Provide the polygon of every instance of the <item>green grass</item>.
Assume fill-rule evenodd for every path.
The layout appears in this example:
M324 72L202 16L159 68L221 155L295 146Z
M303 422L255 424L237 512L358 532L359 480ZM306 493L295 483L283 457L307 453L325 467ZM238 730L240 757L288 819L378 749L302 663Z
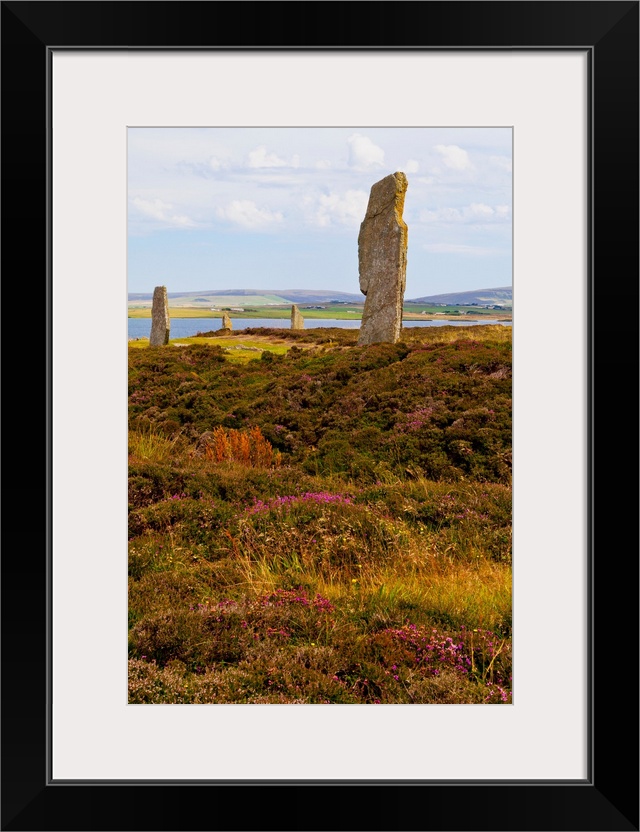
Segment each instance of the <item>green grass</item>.
M362 316L363 305L353 304L347 305L329 305L322 309L306 309L304 304L297 304L303 318L318 319L360 320ZM291 304L283 307L259 307L251 309L247 309L245 313L237 313L237 317L257 318L290 319L291 309Z
M194 337L179 338L170 340L169 345L178 348L193 345L207 345L213 342L225 350L225 355L230 362L237 363L245 363L260 357L263 351L272 352L277 355L284 355L292 345L278 343L273 339L259 339L255 337L233 336L222 336L213 338L192 336ZM141 338L134 341L129 342L129 349L144 350L149 346L149 338Z

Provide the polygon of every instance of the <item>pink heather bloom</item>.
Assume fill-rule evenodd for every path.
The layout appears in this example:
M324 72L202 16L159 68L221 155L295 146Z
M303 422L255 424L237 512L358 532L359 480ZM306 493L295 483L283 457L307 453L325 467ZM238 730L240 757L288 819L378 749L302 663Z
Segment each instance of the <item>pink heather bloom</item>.
M335 607L328 599L318 594L312 599L309 599L304 589L300 587L296 590L291 590L277 589L272 593L262 596L259 600L262 606L279 607L289 604L297 604L307 607L312 607L319 611L332 611Z
M265 501L254 499L254 504L246 508L246 512L252 515L277 509L287 508L293 505L301 505L306 503L325 504L335 503L340 504L352 504L352 498L346 495L338 494L334 494L327 492L308 492L300 495L294 495L278 496Z
M434 407L424 407L403 415L403 418L407 421L396 423L395 430L401 432L413 432L418 430L428 423L430 418L434 412Z

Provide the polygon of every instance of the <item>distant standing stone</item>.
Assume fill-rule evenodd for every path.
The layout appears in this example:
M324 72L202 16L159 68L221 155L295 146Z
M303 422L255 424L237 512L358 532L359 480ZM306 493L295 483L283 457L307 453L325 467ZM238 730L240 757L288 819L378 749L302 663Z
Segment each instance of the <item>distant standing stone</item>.
M408 228L402 217L408 181L405 173L397 172L384 178L372 186L365 217L361 225L358 240L359 277L360 289L366 297L358 341L359 345L383 342L395 343L399 340L402 327L403 300L406 283L406 271Z
M226 313L224 313L222 319L222 327L220 328L225 329L232 330L232 322L230 316Z
M304 328L304 319L299 310L297 305L293 304L291 310L291 329L295 329L299 330Z
M149 346L160 346L167 345L169 341L170 327L170 322L167 290L165 286L159 286L154 289L152 305L152 322L149 342Z

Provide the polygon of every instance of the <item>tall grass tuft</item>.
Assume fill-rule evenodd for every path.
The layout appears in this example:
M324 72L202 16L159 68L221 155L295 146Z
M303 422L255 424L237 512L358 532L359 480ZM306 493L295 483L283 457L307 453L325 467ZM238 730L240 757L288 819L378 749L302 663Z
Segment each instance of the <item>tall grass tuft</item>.
M157 464L169 462L175 458L177 452L184 450L186 444L180 432L169 438L158 429L153 427L140 430L130 430L128 437L128 451L130 463L143 462Z

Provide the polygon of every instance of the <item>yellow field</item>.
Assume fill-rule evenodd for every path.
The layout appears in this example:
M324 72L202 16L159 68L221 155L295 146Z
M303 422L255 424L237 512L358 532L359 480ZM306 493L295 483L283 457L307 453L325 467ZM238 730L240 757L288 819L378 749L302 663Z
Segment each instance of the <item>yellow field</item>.
M227 351L228 359L238 363L245 363L253 359L259 358L264 350L268 350L277 354L285 354L293 344L281 342L277 339L255 335L250 338L239 336L217 337L208 338L204 337L193 337L179 338L170 340L169 345L176 347L201 344L218 345ZM129 342L129 347L135 349L147 348L149 344L149 338L142 338Z

